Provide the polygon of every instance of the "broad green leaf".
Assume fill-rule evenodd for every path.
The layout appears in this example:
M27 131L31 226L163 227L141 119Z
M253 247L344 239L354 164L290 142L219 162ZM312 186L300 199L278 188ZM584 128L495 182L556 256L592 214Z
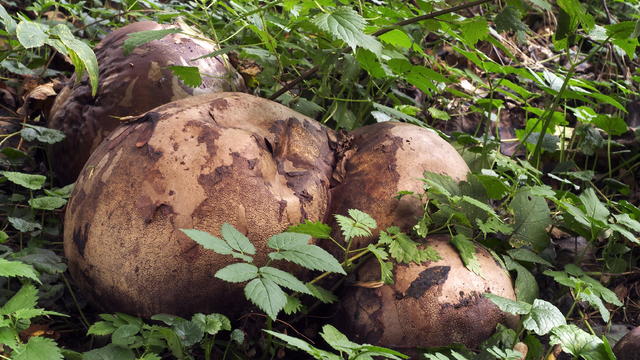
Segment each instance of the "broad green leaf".
M67 204L67 200L59 197L43 196L45 197L41 197L30 199L28 202L31 207L35 209L46 210L52 210L60 208Z
M215 277L223 280L228 282L237 283L247 281L256 278L258 275L258 268L252 264L242 263L234 263L236 264L231 264L219 270L215 273Z
M287 296L277 284L270 279L262 278L256 278L251 281L245 286L244 291L246 298L248 299L262 310L272 319L276 319L277 315L284 307L287 301Z
M61 256L60 256L51 250L37 247L27 248L20 252L20 256L16 257L17 260L33 266L39 273L58 274L62 273L67 270L67 266Z
M572 324L568 325L562 325L553 329L550 338L550 344L554 345L557 344L561 345L563 351L574 356L590 360L610 360L603 346L602 340L596 336L590 334Z
M282 341L287 345L294 348L305 352L312 356L314 359L325 360L341 360L342 357L320 349L316 348L305 341L291 336L268 330L262 330L267 333L277 338Z
M354 350L360 347L360 345L349 340L346 335L342 333L337 329L331 325L324 325L320 334L323 339L334 349L342 353L352 354Z
M135 360L135 353L131 349L113 344L107 344L109 345L96 349L83 353L82 360ZM167 331L171 332L171 330L167 328Z
M305 234L309 235L314 238L319 239L329 239L331 236L331 227L319 221L313 222L309 220L305 220L305 222L297 225L290 226L286 231L289 232Z
M486 293L482 295L487 298L493 302L501 311L509 313L515 315L522 315L529 314L532 310L532 305L521 301L516 301L496 295L490 293Z
M311 295L310 291L305 285L305 284L289 273L273 267L265 266L258 270L261 277L272 280L272 281L281 286L297 292Z
M0 315L7 315L21 309L28 309L33 308L36 306L38 299L38 292L34 285L28 284L24 284L17 293L6 302L0 309Z
M408 48L412 47L413 41L405 32L399 29L394 29L379 36L379 39L384 42L391 45L396 46L403 48Z
M17 347L12 355L12 360L60 360L63 358L61 350L53 339L39 336L31 336L26 344L21 344Z
M273 253L269 253L269 257L274 260L286 260L295 263L311 270L328 271L342 274L346 274L339 262L330 254L318 246L305 244L292 247L288 249Z
M541 336L548 334L554 327L567 324L564 316L557 307L550 303L540 299L535 299L532 306L530 313L523 319L522 323L525 329L532 331Z
M322 13L314 18L311 22L322 30L327 32L333 37L344 41L354 50L358 47L364 48L372 52L377 55L381 54L382 46L373 36L365 34L363 31L367 21L355 11L348 7L340 7L329 13Z
M317 285L307 283L306 286L310 291L312 295L323 303L328 304L336 302L338 299L332 292L321 287Z
M557 0L558 6L563 10L573 19L577 20L581 24L585 31L589 32L595 25L594 18L590 15L582 4L579 0Z
M608 324L610 317L610 313L599 296L590 288L587 288L580 291L577 295L577 301L585 301L589 303L592 307L596 308L601 315L604 322Z
M0 257L0 277L23 277L28 278L37 282L40 282L38 276L38 275L32 266L18 261L10 261Z
M509 241L515 247L528 246L532 246L535 250L540 251L547 247L549 240L546 229L551 223L550 212L549 208L545 199L541 197L532 195L529 190L525 188L521 188L515 195L509 206L514 214L515 223L513 225L514 231Z
M146 353L142 357L135 359L138 360L162 360L162 358L158 355L154 353Z
M467 269L480 276L482 276L482 271L477 257L476 256L476 249L475 245L469 238L462 234L457 234L451 238L451 242L458 250L460 256Z
M618 136L623 134L628 131L628 127L626 123L623 118L605 115L599 116L592 121L597 127L603 130L609 134L613 136Z
M68 27L62 24L58 24L51 30L51 34L57 35L60 39L60 40L68 49L72 59L77 58L78 61L73 61L78 75L82 74L84 68L86 69L92 89L92 96L96 95L98 87L98 80L99 72L97 59L92 49L84 42L74 37ZM82 69L79 68L81 64Z
M224 223L221 228L221 234L223 238L231 248L243 254L255 255L255 248L248 238L234 227L228 223Z
M278 250L287 250L301 246L308 245L311 238L310 234L290 232L286 232L271 236L266 244L273 249Z
M111 339L113 344L123 346L127 346L131 344L135 341L135 335L142 329L138 326L133 324L129 324L118 327L112 334Z
M579 197L581 201L585 208L586 215L591 218L605 223L607 222L607 218L611 214L604 204L600 202L593 188L587 188Z
M224 241L206 232L198 230L192 229L179 229L184 233L190 238L197 243L204 247L205 249L212 250L217 253L223 255L228 255L232 253L232 248Z
M0 343L13 349L17 347L18 343L19 335L17 330L9 327L5 326L0 327Z
M629 214L623 213L625 214L614 215L614 219L615 218L617 223L623 225L636 232L640 232L640 222L630 217Z
M516 260L525 262L542 264L552 268L552 264L530 250L525 248L519 248L517 249L512 249L507 251L509 256Z
M193 322L180 318L172 325L172 329L178 337L180 341L184 347L189 347L201 341L204 335L204 331L201 326Z
M531 304L539 295L539 288L536 279L527 268L512 260L512 258L508 256L503 256L507 270L516 271L517 275L515 283L516 300Z
M494 22L496 26L496 30L500 32L504 31L527 32L529 29L527 25L523 23L521 19L522 15L515 7L507 5L503 9L494 19Z
M487 20L481 16L477 16L461 23L460 26L461 35L465 40L468 45L473 46L480 40L485 39L489 34L489 28Z
M2 171L0 174L7 178L11 182L15 184L19 185L31 190L36 190L41 189L44 184L46 180L46 177L42 175L21 173L21 172Z
M210 335L214 335L223 330L230 331L231 329L231 324L229 319L225 315L215 313L206 315L199 313L193 315L191 321L201 327L202 331Z
M22 20L17 26L16 29L16 34L19 41L22 46L27 49L36 47L40 47L44 45L46 40L48 36L42 28L42 26L34 22Z
M53 196L68 199L70 196L74 188L74 183L65 186L61 188L45 189L44 190L45 194L49 196Z
M65 136L63 132L57 129L53 129L27 124L20 132L22 138L23 138L27 141L32 141L36 140L43 143L52 144L57 143L64 140Z
M9 238L8 234L5 232L1 230L0 231L0 244L5 243ZM0 276L4 276L2 275L0 274Z
M195 88L202 84L202 78L199 71L198 67L190 66L171 66L167 67L172 71L172 73L178 77L184 84L190 87Z
M440 110L434 107L429 107L428 109L429 113L433 118L441 120L446 121L450 120L450 115L445 111Z
M127 34L127 38L123 44L123 51L125 55L129 54L137 47L147 43L155 40L159 40L170 34L180 33L182 31L177 28L169 28L171 29L151 30L147 31L143 31Z
M173 356L178 359L184 359L186 358L182 344L176 333L172 329L160 326L155 326L150 329L156 333L165 341Z
M9 35L11 35L15 34L16 29L17 25L16 21L10 16L2 4L0 4L0 20L4 25L4 27Z
M90 326L87 332L87 335L97 335L99 336L108 335L112 333L117 329L111 322L103 321L98 321Z

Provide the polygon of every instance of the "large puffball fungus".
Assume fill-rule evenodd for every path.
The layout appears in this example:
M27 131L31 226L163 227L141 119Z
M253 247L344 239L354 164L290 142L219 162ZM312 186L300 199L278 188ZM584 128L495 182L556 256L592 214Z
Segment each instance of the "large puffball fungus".
M52 108L48 127L63 131L67 137L64 141L53 146L54 170L59 181L63 183L73 182L92 152L109 133L119 125L120 121L116 118L141 114L160 105L192 95L226 91L244 91L245 87L242 78L229 64L225 56L211 57L193 60L219 49L211 42L202 40L198 34L184 24L178 26L183 33L170 34L159 40L152 41L135 48L130 54L125 54L122 47L127 35L135 32L176 28L172 25L162 25L152 21L142 21L125 26L107 35L94 49L99 65L99 85L95 98L91 94L91 87L86 79L78 82L74 74L68 85L61 90ZM197 88L188 87L167 68L172 65L187 66L197 66L203 75L203 83Z
M512 325L515 318L502 312L482 294L490 293L515 300L515 294L509 275L486 250L478 246L476 253L483 277L468 270L462 262L456 249L451 245L447 236L432 236L424 244L432 246L438 253L442 260L417 264L396 264L393 269L395 284L372 288L355 286L345 290L340 302L341 310L336 320L349 337L355 341L408 351L417 347L436 347L460 343L472 348L476 347L493 333L498 323L506 322ZM379 281L380 271L378 262L373 258L356 271L356 283L366 284Z
M200 246L179 230L195 228L219 236L222 223L229 223L247 236L257 248L255 263L259 266L266 262L266 239L304 220L321 221L327 210L329 186L334 163L333 132L318 123L279 104L243 93L218 93L186 98L157 108L139 119L118 128L95 150L80 175L66 211L64 245L71 273L82 292L105 310L118 311L144 316L160 313L184 314L219 312L231 315L246 305L240 284L231 284L213 277L216 271L234 261L231 257L217 254Z
M358 209L370 215L376 220L379 229L385 229L390 226L397 226L407 233L419 221L423 213L423 204L414 196L405 196L399 199L395 196L401 191L411 191L418 194L424 192L422 179L425 170L448 175L457 181L464 180L470 170L464 160L452 146L432 131L412 124L393 122L383 122L359 128L344 136L338 150L338 160L334 177L335 184L331 191L332 202L328 215L339 214L346 214L349 209ZM352 248L366 247L378 233L368 238L354 238ZM326 247L331 248L332 244L327 243ZM326 219L331 223L334 219Z

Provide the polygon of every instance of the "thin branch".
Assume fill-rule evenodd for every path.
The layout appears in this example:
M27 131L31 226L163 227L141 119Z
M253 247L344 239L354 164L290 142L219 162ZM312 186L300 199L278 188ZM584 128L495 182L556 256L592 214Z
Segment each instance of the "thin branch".
M398 27L415 23L458 11L489 2L494 0L478 0L449 8L433 12L401 21L390 26L376 31L372 35L377 37L386 33ZM294 87L299 83L316 73L320 68L318 64L304 72L297 78L289 82L268 98L273 101ZM350 47L346 47L340 51L345 52L350 50Z

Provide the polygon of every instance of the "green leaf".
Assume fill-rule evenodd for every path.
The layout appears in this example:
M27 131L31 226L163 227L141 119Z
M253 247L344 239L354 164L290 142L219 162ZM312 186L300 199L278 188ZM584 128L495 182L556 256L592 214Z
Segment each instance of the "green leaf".
M446 121L450 120L450 115L445 111L440 110L434 107L429 107L428 109L429 113L433 118L441 120Z
M0 244L5 243L9 238L8 233L7 235L5 231L0 230ZM0 276L4 276L1 274L0 272Z
M0 277L24 277L35 281L40 282L38 275L32 266L18 261L10 261L0 257Z
M339 299L332 292L321 287L317 285L307 283L306 286L309 289L313 296L323 303L328 304L336 302Z
M0 174L6 177L9 181L13 183L24 187L31 190L36 190L41 189L44 184L46 180L46 177L42 175L21 173L22 172L1 171Z
M23 128L20 133L22 138L23 138L27 141L32 141L37 140L43 143L52 144L57 143L64 140L65 136L63 132L59 130L42 127L29 124L26 124Z
M274 260L286 260L295 263L311 270L328 271L342 274L346 274L339 262L330 254L318 246L305 244L293 246L286 249L273 253L269 253L269 257Z
M342 353L343 352L349 355L352 355L354 350L361 346L349 340L346 335L345 335L331 325L324 325L320 334L323 339L334 349Z
M285 232L271 236L266 244L273 249L278 250L288 250L300 246L308 245L311 238L310 234Z
M508 256L503 256L507 270L518 272L515 283L516 300L528 303L532 303L537 297L539 293L539 288L536 280L529 270L520 264L512 260L512 258Z
M35 209L46 210L52 210L60 208L67 204L67 200L59 197L43 196L45 197L41 197L30 199L28 202L31 207Z
M608 324L610 317L610 313L599 296L590 288L586 288L578 292L576 299L579 301L585 301L589 303L592 307L596 308L601 315L604 322Z
M234 263L236 264L231 264L217 271L214 276L218 278L228 282L237 283L247 281L256 278L258 275L258 268L252 264L242 263Z
M92 49L84 42L74 37L68 27L62 24L58 24L52 29L50 33L58 36L60 40L68 49L72 60L76 57L78 61L73 61L78 79L76 80L80 80L80 76L85 68L86 69L92 89L92 96L96 95L98 87L98 80L99 72L97 59Z
M111 340L113 344L123 346L127 346L135 342L135 335L142 329L138 325L132 324L127 324L117 328L112 334Z
M248 238L234 227L228 223L224 223L221 228L221 234L224 239L231 248L243 254L255 255L255 248Z
M376 221L369 215L357 209L349 209L348 211L349 217L336 214L335 217L341 229L341 230L346 242L355 237L371 236L372 234L371 230L375 229L377 225Z
M341 360L342 357L323 350L318 349L311 345L305 341L291 336L268 330L262 330L267 333L285 342L289 346L307 353L315 359L326 360Z
M214 335L223 330L230 331L231 329L231 324L229 319L224 315L215 313L206 315L199 313L193 315L191 321L201 327L202 331L210 335Z
M36 47L40 47L44 45L47 38L48 40L48 36L42 28L42 26L34 22L28 21L21 21L16 28L16 33L18 40L23 47L27 49Z
M474 243L466 236L462 234L457 234L451 238L452 244L457 248L460 256L467 269L480 276L482 275L480 264L476 255L476 248Z
M628 127L626 123L623 118L605 115L599 116L594 119L593 122L597 127L603 130L609 134L613 136L618 136L623 134L628 131Z
M481 16L476 16L475 18L469 19L465 21L460 24L460 31L462 36L465 40L468 45L473 46L480 40L484 40L489 34L489 28L487 20Z
M38 292L34 285L27 284L22 286L18 292L5 303L0 309L0 315L7 315L13 313L18 310L23 309L28 309L33 308L36 306L38 299Z
M113 344L109 344L109 345L83 353L82 360L135 360L135 354L131 349ZM171 332L171 330L167 328L167 331Z
M521 14L519 10L514 7L509 5L504 7L502 11L494 18L494 21L496 26L496 30L500 32L504 31L525 32L529 30L528 26L521 21Z
M587 11L579 0L557 0L558 6L563 10L573 19L577 20L581 24L585 31L589 32L595 25L595 20Z
M39 273L56 274L63 273L68 268L61 257L51 250L37 247L32 248L27 248L20 252L20 256L17 256L16 259L33 266Z
M17 24L14 19L10 16L6 10L3 5L0 4L0 20L4 25L5 28L9 35L13 35L14 34L16 30Z
M19 230L21 232L29 232L33 231L37 229L42 229L42 225L39 223L25 219L21 218L13 217L7 217L7 219L15 229Z
M19 335L17 330L12 328L6 327L0 327L0 344L7 346L12 349L17 348L18 344Z
M592 219L594 219L606 223L607 219L610 214L609 210L605 206L604 204L600 202L593 188L587 188L579 197L581 201L585 208L586 215Z
M244 291L246 298L248 299L266 313L270 318L275 320L278 313L285 307L287 300L287 296L277 284L270 279L262 278L256 278L251 281L245 286Z
M202 246L206 249L211 250L219 254L224 255L228 255L232 253L232 248L224 241L206 232L198 230L192 229L179 229L184 233L190 238L194 241Z
M557 307L550 303L540 299L535 299L532 306L530 313L524 318L522 323L525 329L532 331L541 336L545 335L551 331L554 327L567 324L564 316Z
M576 357L581 357L590 360L609 360L609 356L608 356L601 340L596 336L590 334L572 324L568 325L562 325L553 329L550 338L550 345L560 344L563 351Z
M31 336L26 344L21 344L17 347L12 355L12 360L60 360L63 358L61 350L53 339L37 336Z
M381 273L380 278L383 283L388 284L393 284L394 280L393 271L393 264L387 260L389 255L384 249L376 247L374 244L368 244L367 248L376 258L379 263Z
M294 314L298 312L303 308L302 304L298 298L294 296L287 295L287 301L283 310L285 314L289 315Z
M312 295L311 291L305 286L305 284L289 273L273 267L265 266L258 270L261 277L272 280L272 281L281 286L297 292Z
M178 28L171 28L169 29L153 30L136 32L127 34L127 38L123 44L123 51L125 55L128 55L137 47L152 41L161 39L170 34L180 33L182 31Z
M28 320L36 317L43 316L68 316L59 312L44 310L46 309L34 308L30 308L28 309L19 309L12 313L12 318L19 320Z
M630 217L629 214L623 213L625 214L614 215L614 219L615 218L617 223L623 225L636 232L640 232L640 222Z
M189 347L201 341L204 335L202 327L195 323L182 318L178 318L172 326L172 330L173 330L180 340L181 344L185 347Z
M546 229L551 224L550 211L545 199L541 197L532 195L528 188L521 188L515 195L509 206L513 212L515 221L514 225L514 231L509 241L515 247L527 246L532 246L535 250L540 251L547 247L549 240Z
M407 49L412 47L413 41L405 32L399 29L394 29L390 31L379 36L379 39L384 42L391 45L403 48L407 48Z
M100 336L112 334L116 329L116 328L111 322L103 321L98 321L90 326L87 332L87 335L96 335Z
M440 259L438 254L432 247L427 247L424 249L417 248L419 244L412 240L404 233L400 232L400 229L396 227L392 227L387 229L393 236L384 231L380 231L380 243L389 244L389 253L397 262L406 263L414 262L420 264L426 261L436 261Z
M548 266L548 267L552 267L552 264L530 250L525 248L521 248L517 249L512 249L507 251L508 255L514 259L519 261L532 263L536 263Z
M382 46L373 36L365 34L363 31L367 21L355 11L348 7L340 7L329 13L323 13L312 19L312 23L319 27L322 30L327 32L334 38L343 40L354 50L358 47L364 48L372 52L377 55L381 54Z
M329 239L331 236L331 227L319 221L313 222L309 220L305 220L305 222L301 224L291 226L286 230L289 232L305 234L309 235L314 238L319 239Z
M198 67L190 66L180 66L174 65L176 66L170 66L168 67L172 72L175 75L186 85L190 87L195 88L202 84L202 78L200 73Z
M496 295L490 293L486 293L482 295L487 298L493 302L501 311L509 313L515 315L522 315L529 314L532 309L532 305L521 301L516 301Z
M53 196L67 199L71 196L70 195L74 188L74 183L65 186L61 188L45 189L44 190L45 194L49 196Z

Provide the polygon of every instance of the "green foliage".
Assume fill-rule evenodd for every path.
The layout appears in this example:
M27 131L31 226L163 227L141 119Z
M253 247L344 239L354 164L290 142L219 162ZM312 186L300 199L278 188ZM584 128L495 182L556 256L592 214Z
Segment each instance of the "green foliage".
M142 31L128 34L123 44L123 51L125 55L129 54L137 47L147 43L155 40L159 40L170 34L174 34L182 32L179 28L170 28L168 29L154 30Z

